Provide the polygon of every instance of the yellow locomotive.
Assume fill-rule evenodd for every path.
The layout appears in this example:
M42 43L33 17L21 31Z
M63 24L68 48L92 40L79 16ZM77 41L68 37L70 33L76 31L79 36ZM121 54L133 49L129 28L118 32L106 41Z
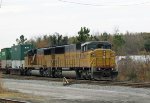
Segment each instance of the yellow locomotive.
M97 79L108 78L112 79L116 77L118 73L116 69L115 68L116 64L115 63L115 52L111 50L111 44L107 42L101 41L92 41L90 42L86 42L82 44L75 44L59 46L46 48L42 48L29 50L26 54L25 59L25 67L23 71L24 75L38 75L52 77L72 77L80 79Z

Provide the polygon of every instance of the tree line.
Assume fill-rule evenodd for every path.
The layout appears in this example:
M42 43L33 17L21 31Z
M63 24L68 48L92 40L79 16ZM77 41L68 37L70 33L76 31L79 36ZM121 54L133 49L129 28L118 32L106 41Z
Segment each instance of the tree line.
M139 33L131 33L127 31L126 33L119 33L116 29L114 34L111 34L106 32L102 33L98 33L92 34L90 33L90 29L85 27L80 27L82 28L78 31L78 35L76 36L67 37L69 36L63 36L62 34L58 33L57 32L51 35L45 35L34 38L34 39L32 38L28 40L23 36L25 35L21 35L19 39L16 39L16 40L18 44L29 43L33 44L36 48L40 48L53 46L57 46L71 44L79 43L83 43L87 41L107 41L111 43L112 44L112 48L116 53L118 55L138 55L149 54L150 50L150 33L143 32Z

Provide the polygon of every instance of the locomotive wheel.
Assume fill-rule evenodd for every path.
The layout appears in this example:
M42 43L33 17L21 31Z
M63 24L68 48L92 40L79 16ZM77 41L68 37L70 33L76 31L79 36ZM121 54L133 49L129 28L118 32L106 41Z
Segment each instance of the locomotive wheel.
M85 76L86 74L83 70L81 73L81 79L85 79Z
M30 76L31 76L31 72L30 71L32 70L29 69L25 71L25 75Z
M43 70L43 76L46 77L47 77L47 69L45 70Z
M45 69L43 72L43 76L47 77L51 77L51 70L49 69Z
M55 71L53 75L53 76L57 78L61 78L62 76L62 69L55 69Z
M88 72L88 80L92 80L92 76L91 72Z
M80 70L76 70L76 79L79 79L77 80L81 79L81 74L82 74Z
M86 80L91 79L91 74L88 70L84 70L83 72L82 70L81 77L81 78Z
M22 68L20 71L20 75L23 75L21 76L25 75L24 70Z

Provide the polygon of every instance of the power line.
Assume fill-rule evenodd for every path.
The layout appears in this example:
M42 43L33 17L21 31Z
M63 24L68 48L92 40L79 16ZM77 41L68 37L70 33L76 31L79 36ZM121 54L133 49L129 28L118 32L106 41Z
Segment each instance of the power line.
M75 4L89 6L132 6L143 5L149 3L150 3L150 2L147 1L147 2L136 3L132 4L124 4L112 5L98 4L85 3L77 2L70 1L64 0L58 0L58 1L66 3L70 3Z

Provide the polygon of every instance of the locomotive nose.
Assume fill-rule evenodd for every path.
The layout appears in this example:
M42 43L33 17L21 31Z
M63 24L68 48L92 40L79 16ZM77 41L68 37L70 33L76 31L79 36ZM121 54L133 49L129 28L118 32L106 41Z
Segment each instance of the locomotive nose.
M105 49L97 49L91 52L91 59L92 57L91 62L92 60L96 61L94 62L94 66L97 68L114 68L115 66L115 55L112 50L108 49L107 50Z

